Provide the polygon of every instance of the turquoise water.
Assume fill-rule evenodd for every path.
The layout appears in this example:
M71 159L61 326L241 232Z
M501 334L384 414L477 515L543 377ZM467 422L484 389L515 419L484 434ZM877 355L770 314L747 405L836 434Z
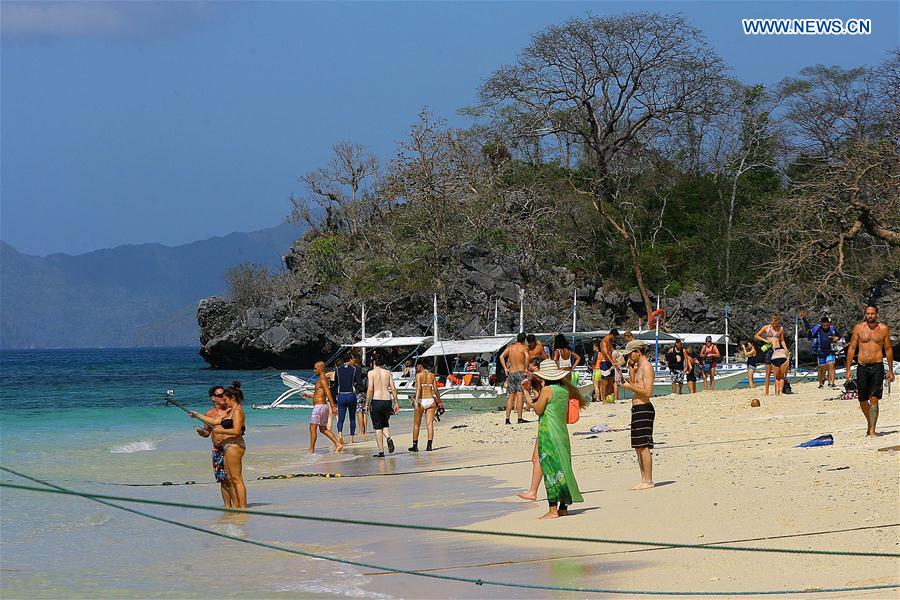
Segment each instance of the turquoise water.
M173 388L179 401L197 410L208 407L207 388L241 379L248 403L268 403L285 389L276 371L210 371L192 348L173 349L12 351L0 352L0 461L5 466L82 491L200 504L220 504L218 489L212 482L208 441L193 433L195 422L177 408L165 406L165 391ZM364 570L255 548L155 522L81 499L5 489L0 492L0 579L4 597L221 597L253 595L257 597L466 597L505 596L485 589L462 586L458 594L427 581L367 574ZM509 498L513 491L473 471L457 475L384 477L380 475L483 461L485 457L403 452L409 440L410 418L408 412L392 419L392 432L398 443L398 453L385 460L372 460L371 449L351 445L343 455L333 455L329 441L320 438L317 454L307 455L309 410L248 411L244 470L250 505L283 512L359 518L374 514L384 521L462 525L501 515L522 506L496 500ZM397 531L158 507L140 507L150 513L237 536L386 565L467 563L495 559L499 547L443 535L408 535ZM313 478L257 481L258 476L300 472L335 472L366 477L350 479ZM25 483L3 472L2 481ZM513 549L506 556L524 556L528 551ZM198 485L159 486L166 481ZM150 487L132 487L119 484L158 484Z

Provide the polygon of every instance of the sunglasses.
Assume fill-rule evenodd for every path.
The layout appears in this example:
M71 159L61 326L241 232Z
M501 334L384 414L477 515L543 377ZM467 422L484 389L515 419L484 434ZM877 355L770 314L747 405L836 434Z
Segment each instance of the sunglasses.
M214 394L213 393L211 397L223 397L224 395L224 391L223 393L218 393Z

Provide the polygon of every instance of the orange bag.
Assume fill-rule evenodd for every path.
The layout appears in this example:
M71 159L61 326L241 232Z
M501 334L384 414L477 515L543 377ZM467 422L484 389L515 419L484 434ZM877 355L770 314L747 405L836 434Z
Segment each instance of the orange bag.
M567 424L573 424L577 422L580 417L580 404L578 399L570 397L568 403Z

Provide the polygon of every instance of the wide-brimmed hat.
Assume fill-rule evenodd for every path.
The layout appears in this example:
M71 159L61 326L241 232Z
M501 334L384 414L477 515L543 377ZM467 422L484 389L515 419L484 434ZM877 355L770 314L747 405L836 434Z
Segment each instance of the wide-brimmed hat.
M555 361L551 359L546 359L540 362L539 369L533 373L544 380L553 381L560 380L570 375L568 372L559 368Z
M627 359L630 354L634 351L639 350L643 351L646 347L646 343L642 340L633 340L628 342L625 348L621 352L622 357Z

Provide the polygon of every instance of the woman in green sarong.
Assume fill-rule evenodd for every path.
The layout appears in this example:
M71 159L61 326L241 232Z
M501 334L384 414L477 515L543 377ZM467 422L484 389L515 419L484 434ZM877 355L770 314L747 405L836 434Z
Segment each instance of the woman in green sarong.
M534 412L540 416L538 435L538 455L549 503L549 511L541 519L555 518L566 515L568 506L575 502L583 502L572 468L570 443L567 425L567 417L570 397L578 398L580 408L587 407L587 402L572 385L569 372L559 368L554 361L549 359L541 362L539 369L533 374L546 382L534 406Z

